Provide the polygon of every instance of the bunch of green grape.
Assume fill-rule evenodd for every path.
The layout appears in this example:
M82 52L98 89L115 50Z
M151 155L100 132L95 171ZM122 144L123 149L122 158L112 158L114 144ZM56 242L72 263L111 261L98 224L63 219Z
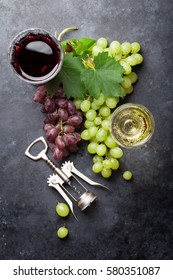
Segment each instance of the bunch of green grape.
M81 139L89 141L87 148L88 152L93 155L93 164L92 169L94 173L100 173L105 179L111 176L113 170L119 169L119 160L123 155L123 151L117 144L112 137L110 131L110 123L112 112L116 107L119 101L119 97L105 97L103 93L101 93L98 99L93 98L89 95L85 100L75 99L74 101L76 108L81 110L85 116L84 129L81 134ZM141 54L139 54L140 49L140 45L138 42L128 43L130 42L125 42L121 44L117 41L112 41L108 47L108 40L104 38L99 38L96 43L92 49L92 57L97 56L101 52L106 51L112 57L122 65L124 69L123 80L121 84L122 94L123 97L133 92L133 84L137 81L138 77L136 73L132 69L132 67L143 62L143 58Z
M124 70L123 81L121 85L122 89L123 96L124 96L129 93L133 93L133 85L137 80L137 75L134 71L133 73L132 67L142 63L143 59L142 55L139 52L141 48L139 43L137 42L130 43L128 42L124 42L121 44L117 41L112 41L108 47L108 42L106 38L99 38L96 42L95 46L92 49L92 55L97 57L98 53L103 52L103 51L108 52L109 56L113 57L117 61L123 66Z
M88 97L88 99L82 100L74 100L76 107L80 108L85 116L85 120L84 125L85 129L81 133L81 139L89 141L87 148L88 152L93 155L93 164L92 169L94 173L100 173L105 179L111 176L113 170L119 169L119 160L117 160L123 156L123 151L117 144L112 137L110 131L110 122L112 114L112 109L114 109L119 101L119 97L105 97L102 92L98 99Z

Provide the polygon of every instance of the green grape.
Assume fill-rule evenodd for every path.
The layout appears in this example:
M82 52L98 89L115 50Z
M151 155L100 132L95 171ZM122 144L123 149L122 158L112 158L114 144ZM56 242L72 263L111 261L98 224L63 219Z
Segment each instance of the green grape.
M91 127L88 129L90 138L91 138L95 137L98 131L98 127L94 126L92 127Z
M108 117L111 113L111 112L110 108L104 105L105 106L100 107L99 111L100 115L104 117Z
M123 82L120 84L125 88L129 88L131 86L131 82L130 78L129 78L126 76L123 77Z
M91 102L88 100L84 100L81 102L81 106L80 107L83 112L85 112L89 111L89 110L91 106Z
M87 149L90 154L95 154L98 146L99 144L95 142L92 142L88 144Z
M141 54L137 53L135 54L130 55L134 58L133 59L137 60L136 61L136 64L141 64L143 60L143 58Z
M132 71L131 73L127 75L128 79L129 77L131 81L131 83L135 83L137 81L138 77L136 73Z
M100 93L100 96L96 99L95 97L94 99L94 103L98 106L102 106L103 105L105 101L105 97L103 93Z
M101 107L98 105L93 101L91 104L91 108L95 110L95 111L99 109Z
M129 42L125 42L121 44L122 52L123 55L128 55L131 51L131 44Z
M107 136L107 131L105 129L101 128L99 128L99 129L96 136L97 141L101 142L106 140Z
M104 156L106 154L107 150L106 145L102 144L99 144L96 151L97 153L97 155L102 156Z
M81 138L84 140L89 140L90 138L89 132L88 129L84 129L86 130L83 130L81 134Z
M56 205L56 212L58 215L62 217L66 217L69 213L69 209L68 205L64 203L61 203L57 202L59 203Z
M105 141L105 145L109 148L114 148L118 145L117 144L114 140L111 135L108 135Z
M57 236L60 238L65 238L68 234L68 229L64 226L62 227L60 227L57 231Z
M133 56L135 55L131 55L126 58L125 59L126 62L131 66L135 66L137 63L137 59Z
M102 37L98 39L96 43L96 45L103 49L105 49L107 47L108 43L106 38L102 38Z
M102 162L97 161L97 162L94 163L92 167L92 171L95 173L98 173L102 171L103 167L103 166Z
M112 158L110 159L112 163L112 168L113 170L117 170L119 167L119 162L116 158Z
M84 124L85 128L89 128L95 126L94 122L93 121L85 120Z
M115 158L121 158L123 155L123 150L121 148L117 147L110 149L110 155Z
M93 109L89 109L91 110L87 111L86 115L86 119L90 121L94 121L94 120L96 117L96 111Z
M112 167L112 163L110 159L107 159L103 160L103 167L107 169L111 169Z
M115 55L121 53L121 44L117 41L112 41L109 47L110 54Z
M101 117L96 117L94 121L94 124L98 126L99 125L103 122L102 121Z
M92 49L92 52L93 56L96 56L104 50L99 46L95 45Z
M102 128L107 131L110 129L110 120L106 119L104 119L101 124Z
M130 64L123 60L121 60L120 63L122 67L123 67L125 71L124 74L126 75L130 73L131 73L132 69L130 65Z
M83 100L77 98L73 100L73 102L77 110L79 110L81 107L81 103Z
M116 107L119 100L117 97L107 97L105 101L106 105L111 109L114 109Z
M98 162L102 162L103 161L103 157L102 156L94 155L92 159L93 161L93 163Z
M133 92L133 86L131 85L130 87L126 89L126 93L129 94Z
M133 175L131 171L125 171L123 174L123 178L126 180L130 180L131 179Z
M131 49L132 53L138 53L140 50L140 44L137 42L133 42L131 45L131 46L132 51Z
M100 142L96 139L96 135L94 138L93 136L90 140L90 142L94 142L98 143Z
M102 177L107 178L109 178L112 174L112 170L111 169L103 168L101 172Z

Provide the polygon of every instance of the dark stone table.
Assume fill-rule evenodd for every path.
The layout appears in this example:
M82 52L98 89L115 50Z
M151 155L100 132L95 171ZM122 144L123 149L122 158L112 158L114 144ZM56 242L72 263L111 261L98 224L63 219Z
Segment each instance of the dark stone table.
M172 48L172 30L173 6L171 0L141 1L115 0L101 1L64 1L42 1L0 0L0 21L1 29L0 52L0 112L1 116L0 141L1 176L0 187L0 259L127 259L173 259L173 190L172 117L173 100L172 93ZM7 49L12 38L19 32L30 27L38 27L43 28L53 33L62 31L65 27L77 25L80 30L69 33L64 38L78 37L89 37L94 38L105 37L110 41L115 40L132 42L137 40L141 44L144 61L137 71L139 79L134 88L134 92L123 101L143 104L151 110L154 116L156 125L153 139L148 145L138 149L124 149L124 155L120 162L120 168L107 180L91 172L92 160L86 149L87 143L82 143L79 152L69 158L85 174L93 179L108 185L112 191L110 192L90 187L98 196L98 201L87 210L83 212L75 208L79 223L71 215L66 219L60 218L55 213L56 200L60 198L57 192L50 188L46 182L52 171L43 161L35 162L25 157L24 152L28 145L35 139L44 134L42 129L44 116L40 111L40 106L32 101L32 97L35 92L35 87L27 84L20 80L13 74L7 61ZM58 239L56 233L58 227L65 223L69 229L69 235L67 239L63 240ZM133 180L127 182L122 179L122 172L129 168L134 174ZM50 159L53 156L49 150Z

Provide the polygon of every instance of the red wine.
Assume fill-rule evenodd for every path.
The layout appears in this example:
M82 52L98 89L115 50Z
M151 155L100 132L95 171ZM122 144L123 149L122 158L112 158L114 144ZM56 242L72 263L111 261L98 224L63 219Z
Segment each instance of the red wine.
M11 63L17 73L25 79L33 81L41 81L48 78L52 76L59 66L61 59L61 51L56 42L47 34L36 34L31 31L17 41L16 42L13 48Z

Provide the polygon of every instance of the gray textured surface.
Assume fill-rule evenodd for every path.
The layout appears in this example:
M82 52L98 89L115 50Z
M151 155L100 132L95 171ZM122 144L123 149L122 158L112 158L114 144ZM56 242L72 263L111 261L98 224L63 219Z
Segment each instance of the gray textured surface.
M45 1L0 0L0 23L1 27L0 54L0 112L1 116L0 139L1 168L0 173L1 178L0 189L0 259L173 259L173 236L172 232L173 222L173 209L172 142L172 69L172 30L173 6L171 0L159 1L135 1L131 0L115 1L111 0L105 1L82 1L77 0ZM134 93L125 100L143 104L151 110L155 118L156 126L154 137L148 146L137 150L125 150L120 169L107 182L91 172L91 158L86 151L86 144L82 144L79 153L71 158L79 169L92 178L107 184L112 189L111 193L100 190L96 190L99 200L89 209L84 213L77 212L80 222L76 222L70 214L66 221L70 233L68 238L62 241L57 238L55 229L65 222L56 216L55 207L58 194L47 186L46 181L51 172L44 162L33 162L24 156L25 149L37 137L43 135L42 126L44 117L38 105L31 100L36 88L22 82L13 74L7 61L7 48L13 36L24 29L31 27L41 27L53 33L74 25L78 26L79 30L64 37L89 37L94 38L105 37L110 41L115 39L121 41L137 41L141 43L144 62L138 71L139 80L135 86ZM122 180L122 172L126 169L130 169L134 174L134 179L128 183Z

